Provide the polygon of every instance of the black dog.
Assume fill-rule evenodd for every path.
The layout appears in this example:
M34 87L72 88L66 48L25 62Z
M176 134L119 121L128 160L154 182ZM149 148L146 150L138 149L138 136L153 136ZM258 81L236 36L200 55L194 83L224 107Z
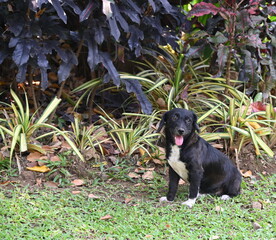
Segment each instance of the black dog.
M215 194L221 196L222 199L227 199L240 194L241 174L228 157L227 157L221 152L213 147L195 132L199 132L199 128L197 124L197 116L191 111L177 108L165 113L162 118L158 131L165 125L166 149L166 157L170 166L169 173L169 190L167 196L160 198L160 201L173 201L177 191L179 180L181 178L190 183L189 190L189 199L182 203L190 207L193 206L199 194Z

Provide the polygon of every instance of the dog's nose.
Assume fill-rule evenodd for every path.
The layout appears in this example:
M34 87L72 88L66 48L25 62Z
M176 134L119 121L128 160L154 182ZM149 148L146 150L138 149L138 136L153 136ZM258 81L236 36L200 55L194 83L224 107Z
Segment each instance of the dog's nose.
M183 128L179 128L178 131L178 132L180 135L184 134L185 130Z

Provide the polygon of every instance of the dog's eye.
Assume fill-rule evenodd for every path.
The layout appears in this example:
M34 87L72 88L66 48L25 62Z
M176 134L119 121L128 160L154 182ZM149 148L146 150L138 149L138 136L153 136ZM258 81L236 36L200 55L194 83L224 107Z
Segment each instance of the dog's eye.
M172 116L172 120L175 121L178 119L178 115L176 114Z
M186 121L186 123L191 123L193 121L191 119L187 118Z

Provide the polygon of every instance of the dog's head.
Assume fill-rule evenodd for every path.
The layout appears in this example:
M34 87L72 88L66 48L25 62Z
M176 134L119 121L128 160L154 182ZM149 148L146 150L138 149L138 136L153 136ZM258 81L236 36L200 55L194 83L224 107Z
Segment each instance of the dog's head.
M157 132L159 132L165 124L166 131L166 135L170 135L171 139L172 138L176 145L181 146L186 138L196 131L199 132L200 130L198 125L197 124L197 116L191 111L184 109L176 108L174 109L169 111L164 114L162 118L158 129ZM165 136L168 137L170 136Z

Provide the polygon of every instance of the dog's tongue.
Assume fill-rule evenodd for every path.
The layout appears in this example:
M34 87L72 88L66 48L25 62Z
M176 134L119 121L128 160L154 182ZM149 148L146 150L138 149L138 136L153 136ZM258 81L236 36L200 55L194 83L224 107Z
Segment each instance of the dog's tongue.
M175 136L175 144L179 146L181 146L183 144L183 140L184 140L183 136Z

